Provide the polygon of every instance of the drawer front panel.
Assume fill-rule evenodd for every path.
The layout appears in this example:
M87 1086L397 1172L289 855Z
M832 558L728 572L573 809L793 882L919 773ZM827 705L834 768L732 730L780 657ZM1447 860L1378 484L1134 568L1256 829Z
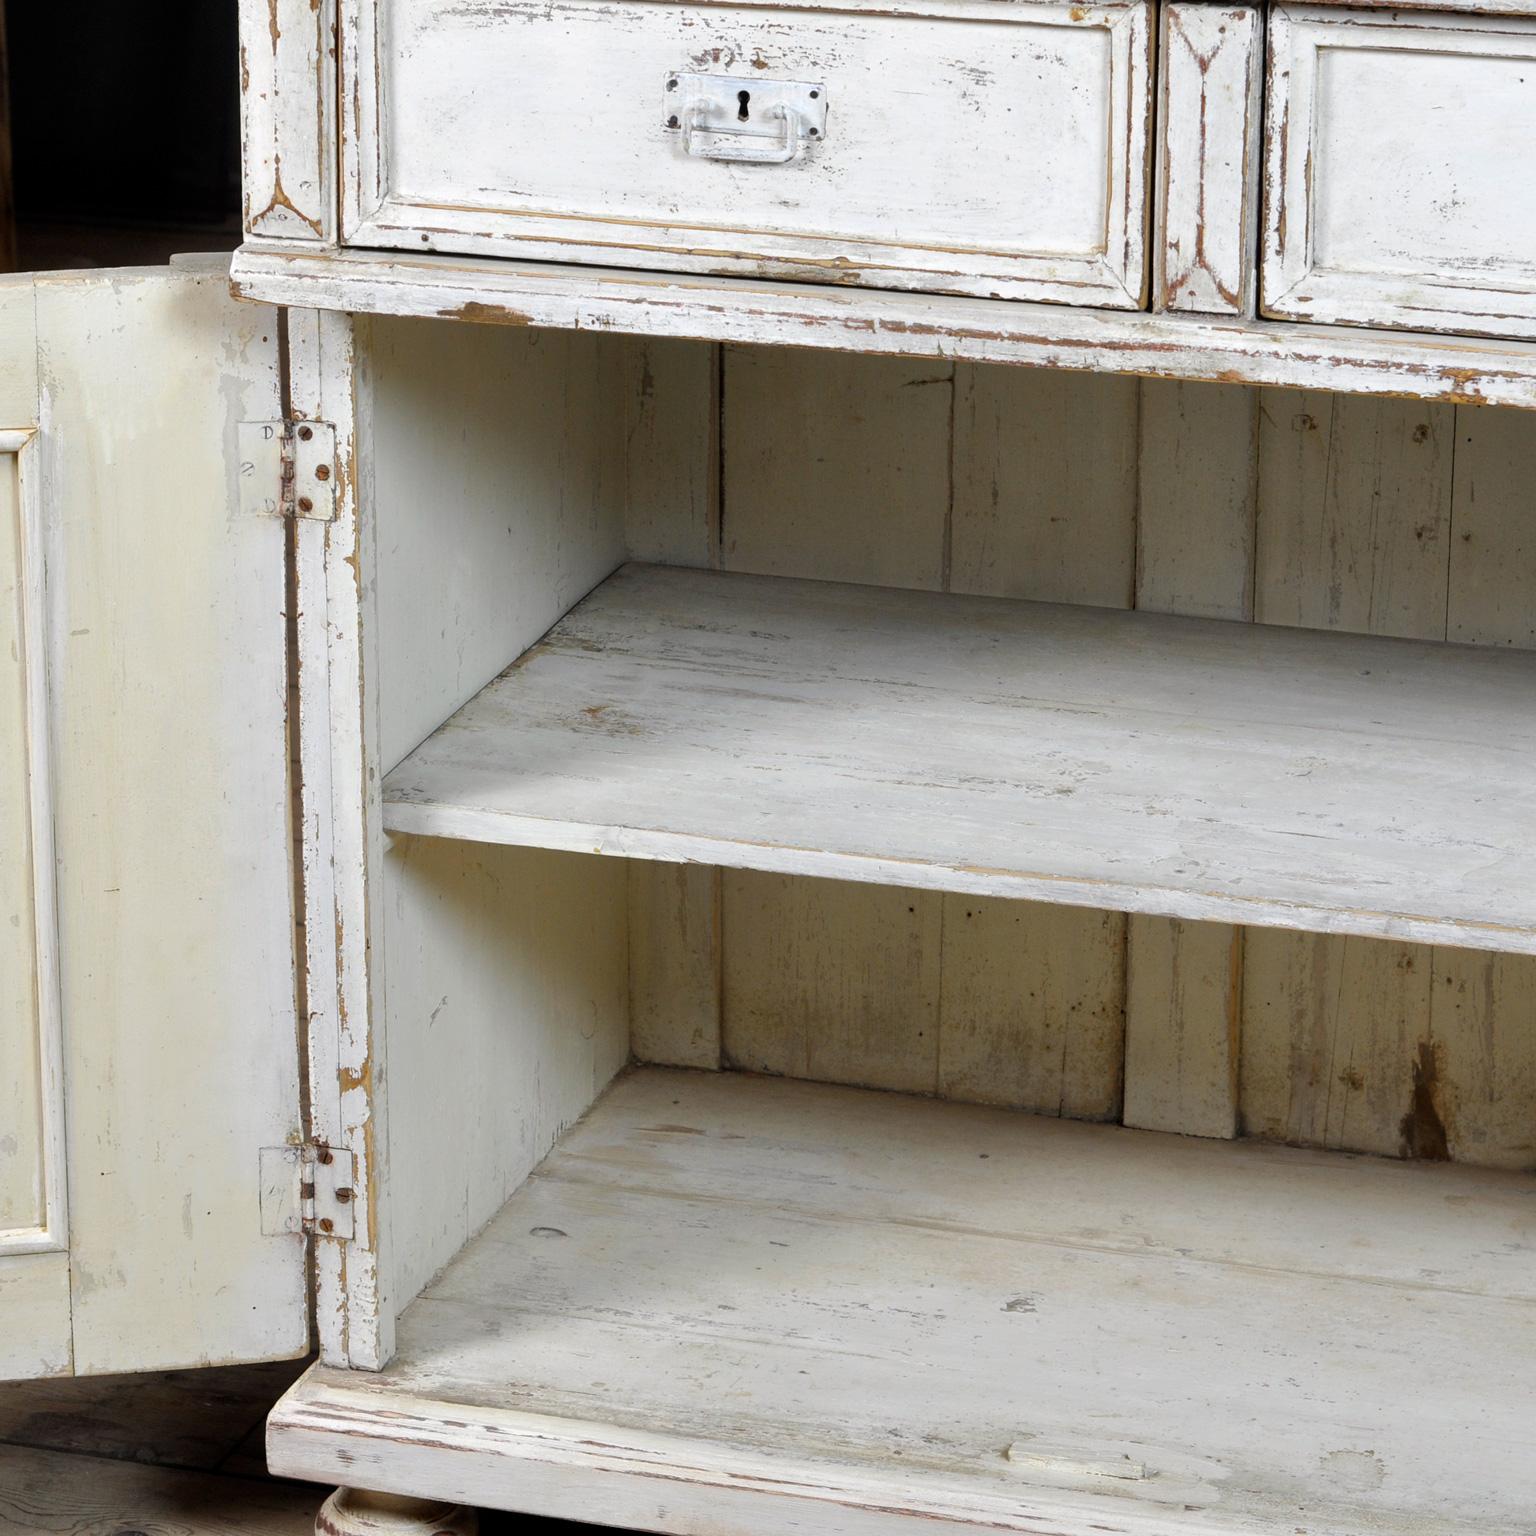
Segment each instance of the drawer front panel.
M1272 15L1266 178L1267 206L1263 280L1265 313L1282 318L1524 337L1536 337L1536 21L1463 16L1426 18L1315 7L1281 7Z
M563 0L350 0L345 233L350 244L747 274L1127 307L1144 302L1149 6L1070 6L1018 0L847 0L796 7ZM762 115L729 134L679 132L672 79L691 92L697 76L717 77L732 97L761 81ZM824 91L825 129L779 165L712 157L719 152L769 155L783 147L783 120L764 121L778 99L809 101L805 88Z

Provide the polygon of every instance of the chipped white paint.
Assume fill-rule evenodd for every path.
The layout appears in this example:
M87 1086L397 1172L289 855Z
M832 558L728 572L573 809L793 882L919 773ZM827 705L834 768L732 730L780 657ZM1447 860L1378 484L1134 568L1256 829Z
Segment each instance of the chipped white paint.
M336 181L335 0L242 0L240 7L240 47L245 231L251 236L321 243L336 239Z
M1159 100L1158 275L1156 305L1158 309L1247 316L1254 313L1258 224L1263 21L1259 7L1179 3L1163 6Z
M0 1157L0 1256L63 1251L67 1245L63 1047L60 1009L46 621L43 502L37 464L38 434L32 430L0 430L0 765L6 793L0 808Z
M1528 342L1445 338L1406 331L1392 333L1175 314L1124 313L1065 306L589 268L358 251L303 254L289 247L245 245L233 262L237 292L266 302L574 329L1024 365L1041 368L1128 373L1154 377L1266 384L1536 408L1536 347Z
M769 870L1146 912L1536 952L1536 880L1519 827L1530 812L1529 753L1536 657L1091 609L628 566L567 617L530 656L472 701L388 777L384 823L395 831Z
M347 244L785 277L1128 308L1144 303L1151 47L1149 3L1127 0L1071 5L1054 0L893 0L877 9L857 0L793 0L787 4L641 3L625 0L341 0L352 65L342 115L348 162L344 223ZM825 82L828 132L782 166L691 157L668 120L666 81L694 70L773 81ZM741 110L752 127L751 91Z
M1266 314L1290 319L1536 337L1536 210L1526 192L1536 120L1536 20L1467 16L1406 17L1302 5L1277 5L1270 17L1263 306Z
M1031 1536L1291 1536L1304 1505L1307 1527L1341 1536L1518 1531L1536 1499L1536 1469L1520 1436L1489 1434L1489 1423L1520 1423L1536 1358L1528 1315L1536 1292L1528 1181L1511 1175L1182 1139L853 1090L713 1074L642 1071L621 1081L401 1321L399 1359L378 1377L314 1370L277 1408L268 1429L273 1471L660 1532L1027 1533Z
M263 1236L255 1197L260 1148L299 1135L287 810L281 525L239 511L237 425L278 413L275 314L229 303L223 264L186 263L169 272L49 275L4 283L0 311L29 310L27 325L5 325L0 375L21 388L6 398L7 549L23 556L22 632L28 756L18 781L33 810L19 869L32 876L41 1020L28 1029L43 1106L40 1223L0 1261L0 1366L6 1374L125 1371L302 1354L307 1340L302 1243ZM57 1023L45 983L57 969ZM17 455L21 465L20 527L14 497Z

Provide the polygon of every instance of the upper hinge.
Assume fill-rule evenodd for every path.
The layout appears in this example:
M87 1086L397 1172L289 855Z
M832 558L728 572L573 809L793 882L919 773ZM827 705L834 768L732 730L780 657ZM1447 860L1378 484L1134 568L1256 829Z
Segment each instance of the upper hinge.
M336 440L334 424L314 421L241 422L239 426L240 494L242 510L251 514L330 521L337 517L337 488Z
M309 1233L344 1240L354 1236L354 1157L352 1152L315 1144L260 1149L260 1167L262 1234Z

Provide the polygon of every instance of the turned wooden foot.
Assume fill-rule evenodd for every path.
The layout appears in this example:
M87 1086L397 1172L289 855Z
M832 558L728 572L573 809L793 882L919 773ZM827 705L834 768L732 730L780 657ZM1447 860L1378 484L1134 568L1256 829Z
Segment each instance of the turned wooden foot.
M326 1500L316 1520L316 1536L476 1536L478 1521L476 1512L456 1505L341 1487Z

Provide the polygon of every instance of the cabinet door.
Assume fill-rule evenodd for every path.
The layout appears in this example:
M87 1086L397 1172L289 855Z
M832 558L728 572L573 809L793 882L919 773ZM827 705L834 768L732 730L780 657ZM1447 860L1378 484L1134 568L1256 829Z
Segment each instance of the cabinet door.
M261 1235L260 1148L300 1138L291 866L288 851L283 523L238 510L237 424L279 414L277 312L232 301L224 271L205 262L160 270L0 279L0 1378L124 1371L298 1355L308 1342L302 1238Z

